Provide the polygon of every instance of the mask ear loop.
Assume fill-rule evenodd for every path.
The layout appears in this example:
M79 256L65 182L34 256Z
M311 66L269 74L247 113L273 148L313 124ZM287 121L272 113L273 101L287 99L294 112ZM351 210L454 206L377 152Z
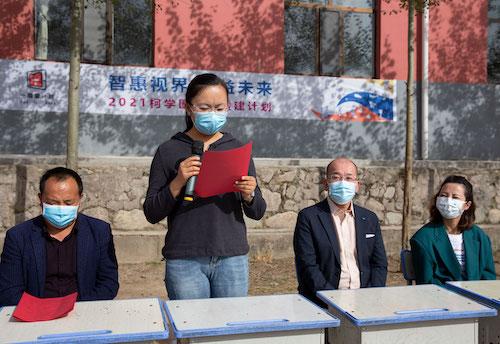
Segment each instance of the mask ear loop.
M463 206L462 209L462 213L466 211L468 209L469 209L472 204L472 201L465 201ZM467 206L467 209L464 208Z
M194 127L195 118L196 120L196 115L194 113L193 105L190 105L192 104L186 102L186 114L190 117L193 124Z
M85 192L83 192L80 198L80 200L78 204L78 209L80 212L82 204L82 203L87 200L87 196Z

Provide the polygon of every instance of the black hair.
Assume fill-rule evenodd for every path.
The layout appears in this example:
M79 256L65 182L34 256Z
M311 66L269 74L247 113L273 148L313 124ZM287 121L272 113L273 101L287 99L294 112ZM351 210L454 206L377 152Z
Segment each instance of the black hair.
M216 75L211 73L204 73L196 76L191 80L187 88L185 98L187 106L191 106L193 98L194 98L204 89L209 86L222 86L225 90L228 96L228 89L225 81L220 78ZM186 108L185 120L186 124L186 131L190 130L193 126L193 123L188 113Z
M40 194L43 194L47 180L53 177L60 181L65 180L69 178L73 178L76 182L78 186L79 195L81 196L83 192L83 185L81 177L74 170L63 167L57 167L46 171L42 176L39 183L39 188Z
M465 177L456 175L450 175L444 180L439 189L436 195L434 196L433 201L430 207L430 221L434 223L443 223L443 218L436 206L436 201L440 194L441 190L445 184L454 183L463 185L465 192L465 202L471 202L470 207L462 213L460 220L458 224L458 229L461 231L471 228L475 221L475 209L476 207L473 198L473 186Z

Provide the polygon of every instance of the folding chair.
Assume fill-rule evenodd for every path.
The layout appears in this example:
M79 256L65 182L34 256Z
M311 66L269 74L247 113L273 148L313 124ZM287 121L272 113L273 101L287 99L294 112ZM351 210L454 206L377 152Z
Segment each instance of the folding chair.
M414 280L416 280L413 263L411 250L403 249L400 254L401 262L401 270L403 274L403 276L407 282L408 285L412 285Z

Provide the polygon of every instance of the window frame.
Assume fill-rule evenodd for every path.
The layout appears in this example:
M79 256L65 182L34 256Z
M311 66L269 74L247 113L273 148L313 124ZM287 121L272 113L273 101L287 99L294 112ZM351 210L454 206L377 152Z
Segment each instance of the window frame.
M284 0L285 12L288 7L297 7L315 10L316 22L315 36L314 39L316 48L315 57L315 73L285 73L292 75L317 76L346 77L354 77L343 73L345 70L344 58L345 60L345 47L344 34L345 24L344 22L346 13L350 13L371 14L373 19L373 28L372 35L373 39L372 56L372 68L370 78L377 78L377 53L378 49L377 34L378 24L377 9L379 5L377 0L372 0L372 8L351 6L345 6L335 5L335 0L327 0L326 3L317 3L303 2L295 0ZM336 75L333 73L322 73L321 52L321 11L333 12L338 13L339 19L339 69L340 73Z
M488 41L487 48L487 83L496 85L500 84L500 77L495 76L490 74L490 66L489 51L490 47ZM490 25L493 24L499 24L500 26L500 18L492 18L488 16L488 21L487 34L490 29Z
M106 0L105 7L106 12L105 19L105 48L106 50L104 62L93 61L84 59L85 33L84 27L85 25L85 3L82 9L82 17L80 30L81 32L80 59L81 63L120 66L129 66L129 64L114 64L113 61L114 26L114 7L113 0ZM151 0L151 9L150 13L151 21L151 44L148 59L148 63L143 65L132 65L136 67L153 67L154 43L154 16L155 4L154 0ZM36 6L37 0L33 0L34 10L33 22L34 28L33 36L34 34L35 54L35 60L42 61L64 62L69 64L69 60L67 61L60 59L42 59L37 57L36 54L38 34L37 15ZM71 12L67 14L71 17Z

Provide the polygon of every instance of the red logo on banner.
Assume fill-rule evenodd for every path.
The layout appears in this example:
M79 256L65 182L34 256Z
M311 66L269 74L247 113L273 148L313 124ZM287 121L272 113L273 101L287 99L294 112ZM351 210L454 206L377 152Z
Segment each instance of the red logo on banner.
M34 70L27 73L27 85L29 88L45 90L46 88L46 71L44 70Z

